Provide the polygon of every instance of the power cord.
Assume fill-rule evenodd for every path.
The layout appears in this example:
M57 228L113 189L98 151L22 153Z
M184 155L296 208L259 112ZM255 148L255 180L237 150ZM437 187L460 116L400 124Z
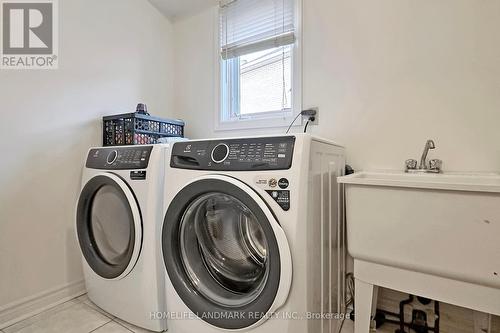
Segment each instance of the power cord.
M310 122L314 122L315 118L316 117L309 117L308 121L307 121L305 126L304 129L304 133L308 132L307 131L308 126Z
M309 117L307 122L304 128L304 133L306 133L307 129L308 126L310 122L314 122L316 118L315 119L318 110L315 108L313 109L309 109L301 111L300 113L296 115L296 116L291 123L288 128L286 132L286 134L288 134L291 128L296 121L300 116L307 116Z
M350 307L354 308L355 288L355 284L353 272L352 274L351 272L346 274L346 287L347 291L345 308L346 312ZM338 333L342 332L342 331L346 318L344 317L341 322L337 332ZM354 314L354 310L353 310L350 314L352 320L352 315Z
M302 115L302 112L298 114L297 115L293 120L291 124L289 126L286 132L286 134L288 134L291 128L297 119L298 117Z
M346 285L347 293L346 308L352 305L354 305L355 293L355 283L354 276L352 272L350 272L346 274Z

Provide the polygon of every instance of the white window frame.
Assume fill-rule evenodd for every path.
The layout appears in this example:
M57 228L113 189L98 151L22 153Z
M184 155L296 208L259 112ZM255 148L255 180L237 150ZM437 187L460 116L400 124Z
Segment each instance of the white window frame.
M295 34L296 38L295 42L292 46L292 111L288 116L279 115L277 111L230 120L224 120L223 117L222 103L221 74L223 63L220 55L219 12L218 7L216 7L214 18L215 25L214 33L215 39L215 62L214 60L215 76L214 88L216 95L215 102L215 131L223 131L266 128L275 128L288 127L294 119L302 111L302 95L303 91L302 86L302 0L295 0ZM302 126L302 120L298 119L294 125L297 126Z

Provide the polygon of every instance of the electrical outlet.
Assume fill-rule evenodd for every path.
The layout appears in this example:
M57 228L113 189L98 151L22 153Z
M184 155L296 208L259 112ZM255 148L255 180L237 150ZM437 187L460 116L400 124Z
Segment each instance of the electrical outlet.
M309 126L314 125L318 125L319 123L319 108L315 107L314 108L310 108L303 111L302 112L302 124L306 124L310 117L315 113L314 118L314 120L309 122Z

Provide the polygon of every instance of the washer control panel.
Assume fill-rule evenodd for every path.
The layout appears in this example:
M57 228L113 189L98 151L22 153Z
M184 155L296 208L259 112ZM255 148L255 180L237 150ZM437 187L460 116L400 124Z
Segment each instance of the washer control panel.
M108 170L121 170L144 169L148 167L151 152L153 148L152 146L132 146L128 147L119 147L101 148L91 149L89 152L86 163L86 168Z
M207 141L195 141L177 142L173 145L170 165L174 168L202 170L235 171L260 170L282 170L291 168L295 140L295 136L282 136L280 137L248 138L242 139L223 139Z

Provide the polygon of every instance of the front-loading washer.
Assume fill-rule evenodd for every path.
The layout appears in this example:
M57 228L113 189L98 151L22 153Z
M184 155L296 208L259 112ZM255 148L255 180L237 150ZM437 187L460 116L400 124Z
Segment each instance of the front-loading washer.
M307 135L299 135L203 140L175 143L167 159L164 218L162 234L162 247L167 279L166 298L169 317L169 333L240 331L259 333L287 332L292 333L334 333L338 323L333 316L339 311L342 297L341 279L343 260L340 195L341 191L336 180L345 170L344 148L330 141Z
M115 316L134 325L154 331L165 331L167 327L166 320L155 315L166 311L165 282L160 247L160 234L162 221L163 192L165 168L165 155L168 150L169 144L160 145L93 148L89 150L83 172L82 187L77 207L76 218L77 235L83 257L83 267L86 287L89 299L102 309Z

